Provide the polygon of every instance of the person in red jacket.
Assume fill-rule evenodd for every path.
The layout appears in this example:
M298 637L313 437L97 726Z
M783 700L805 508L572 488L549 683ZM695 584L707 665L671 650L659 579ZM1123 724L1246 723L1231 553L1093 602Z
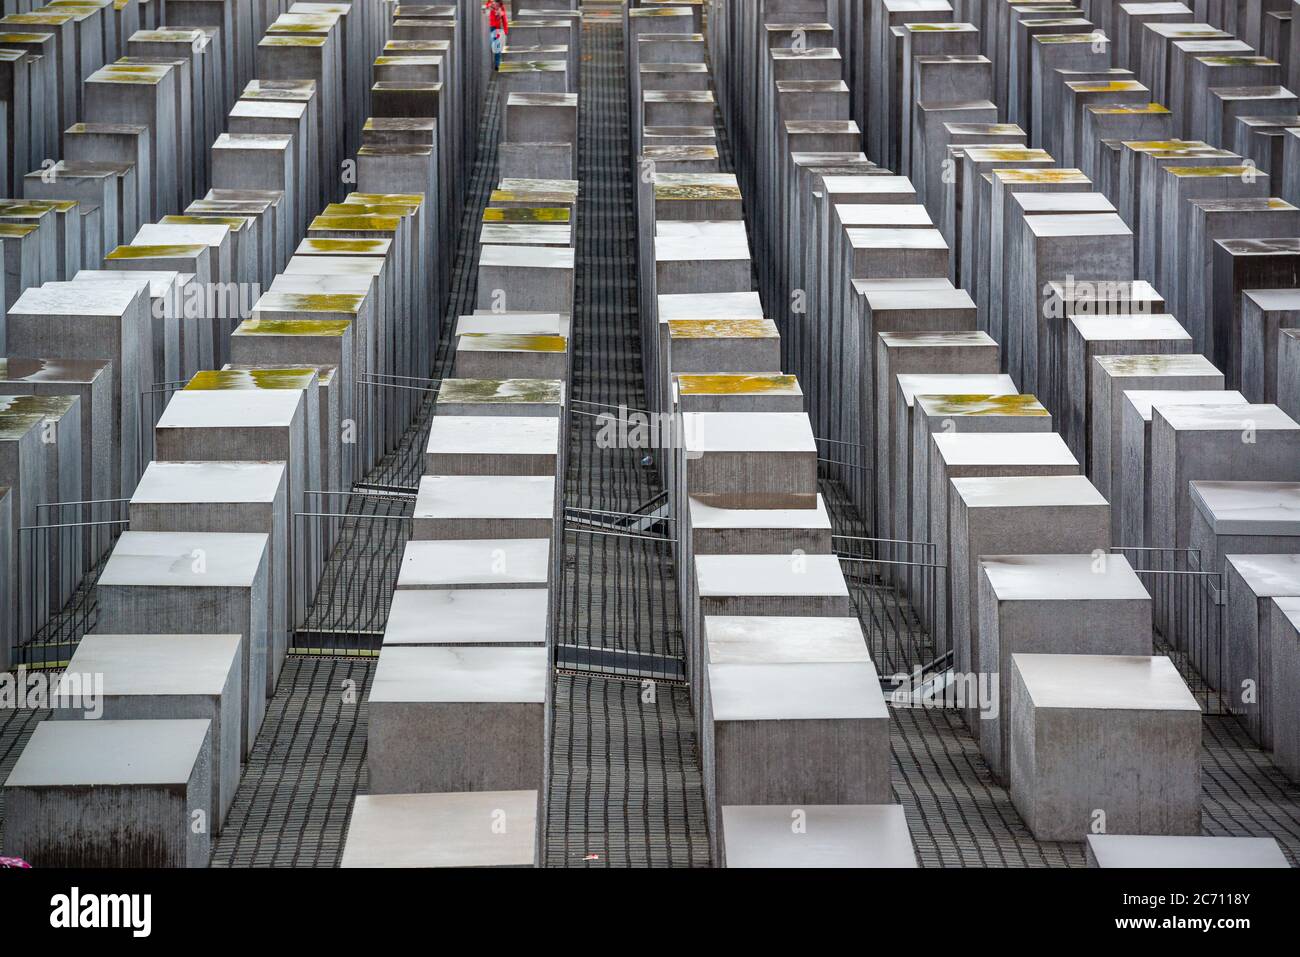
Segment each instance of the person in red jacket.
M509 29L509 19L504 0L489 0L486 6L491 44L494 60L494 70L499 70L503 51L507 40Z

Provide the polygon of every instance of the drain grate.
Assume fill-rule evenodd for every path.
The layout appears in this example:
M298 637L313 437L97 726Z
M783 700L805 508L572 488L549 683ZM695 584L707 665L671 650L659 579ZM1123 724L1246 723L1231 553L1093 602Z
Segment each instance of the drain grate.
M247 763L224 828L216 841L210 866L216 867L335 867L341 855L353 798L366 784L366 703L374 662L365 659L292 656L287 659L278 687Z
M684 687L663 683L655 684L653 701L647 701L642 683L598 675L562 673L556 676L552 736L551 803L546 830L548 867L665 867L706 866L710 863L701 774L699 769L688 692Z

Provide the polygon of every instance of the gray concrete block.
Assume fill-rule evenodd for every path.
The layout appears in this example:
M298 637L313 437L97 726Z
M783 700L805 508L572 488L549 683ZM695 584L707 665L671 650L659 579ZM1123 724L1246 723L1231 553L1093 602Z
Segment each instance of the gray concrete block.
M388 647L382 653L369 694L369 742L366 756L372 794L510 790L541 786L545 746L544 713L550 667L545 648L455 647Z
M194 828L195 812L206 813L211 804L210 755L212 745L210 721L201 719L151 720L47 721L37 725L6 782L6 850L40 867L207 867L213 830Z
M1012 800L1037 840L1076 841L1103 826L1108 834L1197 835L1201 828L1201 710L1171 661L1164 656L1060 655L1019 654L1012 657L1010 780Z

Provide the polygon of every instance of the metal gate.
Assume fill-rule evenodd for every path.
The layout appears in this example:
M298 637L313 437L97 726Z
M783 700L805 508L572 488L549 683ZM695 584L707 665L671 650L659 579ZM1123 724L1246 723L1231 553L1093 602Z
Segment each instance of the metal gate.
M831 536L852 601L882 683L895 687L905 678L913 683L935 671L947 668L951 657L946 635L938 636L932 630L939 621L938 607L947 601L947 567L937 560L937 547L932 543L869 538L836 534Z
M561 557L554 663L558 669L662 680L685 680L685 648L674 576L675 519L669 514L660 449L611 443L603 439L631 416L649 416L647 411L574 400L571 412L562 527L558 540Z
M1207 715L1238 714L1254 734L1258 733L1258 709L1244 707L1233 708L1227 694L1230 673L1224 573L1204 567L1199 550L1187 548L1115 546L1111 551L1126 557L1153 600L1153 648L1157 654L1165 654L1172 660Z
M349 473L354 479L353 488L365 491L415 494L424 470L424 455L433 417L433 410L442 380L435 378L372 373L357 375L354 391L353 413L357 418L350 428L344 424L347 435L342 451L351 456Z
M0 610L0 626L13 627L16 636L14 662L31 667L54 666L69 659L83 636L94 628L97 619L96 584L112 548L129 523L129 499L108 499L42 504L36 506L35 524L19 527L17 595L12 607Z
M370 656L379 653L406 543L411 536L414 495L368 492L337 492L307 491L304 497L304 510L293 516L289 594L290 649L297 654L351 655Z

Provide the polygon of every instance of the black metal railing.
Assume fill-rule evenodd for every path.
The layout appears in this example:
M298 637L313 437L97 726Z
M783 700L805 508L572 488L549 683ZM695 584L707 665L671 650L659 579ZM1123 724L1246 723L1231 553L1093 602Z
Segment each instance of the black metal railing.
M412 534L414 496L369 492L335 492L309 491L304 496L305 508L293 517L290 599L290 649L298 654L373 655L380 649L405 547Z
M1126 557L1151 596L1153 607L1153 647L1157 653L1169 655L1206 714L1242 713L1242 709L1233 709L1227 695L1229 671L1224 575L1221 571L1204 567L1199 549L1164 547L1115 546L1111 551ZM1247 720L1258 720L1258 709L1247 709Z
M93 628L97 620L96 583L114 544L129 525L129 499L110 499L39 504L34 525L19 527L19 560L17 608L8 610L16 624L15 663L31 666L52 666L68 660L81 638Z
M873 660L884 683L898 675L924 674L947 666L948 650L947 635L936 635L928 624L939 621L938 608L947 598L947 566L937 560L937 548L933 543L871 538L838 534L831 536L835 553L839 558L855 612L861 623Z
M853 443L817 436L818 473L821 490L833 523L838 530L855 535L869 535L875 531L870 519L874 512L873 494L875 462L874 450L859 443Z
M155 426L173 395L185 388L189 380L174 380L156 383L139 393L137 406L139 426L137 449L138 474L142 474L149 464L156 456Z
M370 373L359 376L355 384L354 414L369 416L368 424L360 420L352 424L351 441L343 443L344 454L351 456L351 475L355 477L354 488L360 491L403 493L415 494L423 471L424 456L433 419L433 408L441 383L441 379Z

